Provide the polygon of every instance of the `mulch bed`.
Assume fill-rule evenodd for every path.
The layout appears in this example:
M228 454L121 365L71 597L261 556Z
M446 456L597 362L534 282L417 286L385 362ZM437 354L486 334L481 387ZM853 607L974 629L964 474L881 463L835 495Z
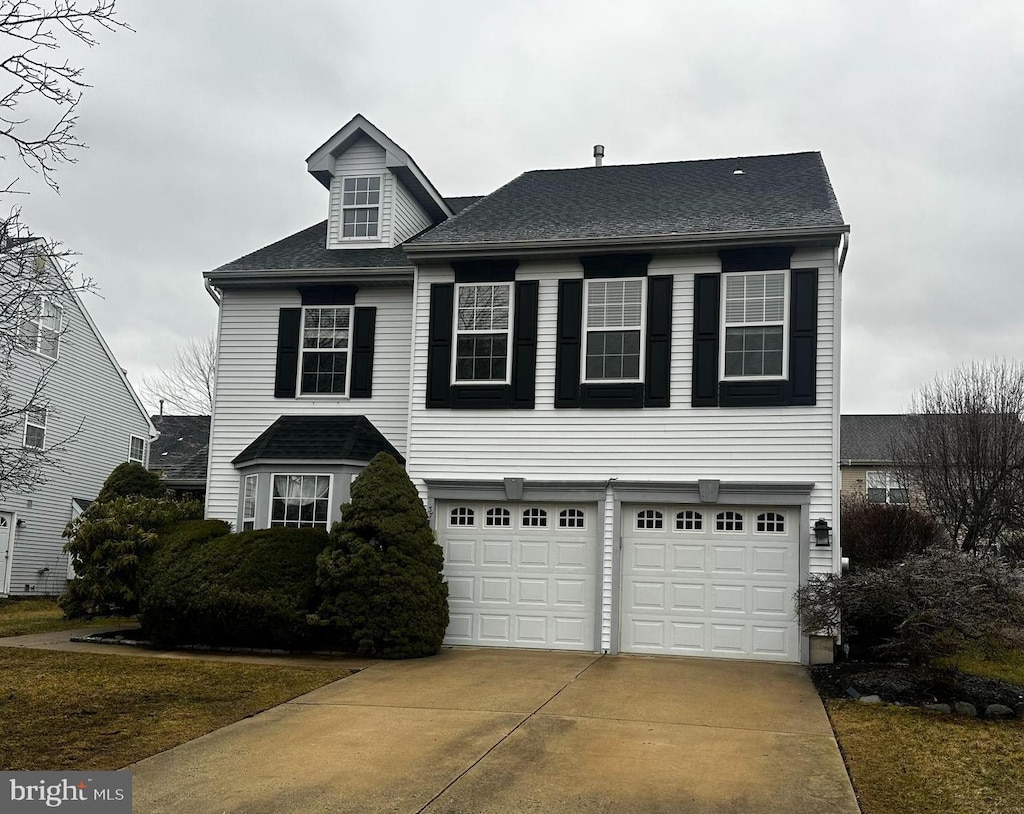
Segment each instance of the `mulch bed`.
M811 675L819 694L824 698L854 698L864 695L878 695L884 702L918 706L936 703L953 704L958 701L971 703L980 710L991 704L1000 704L1016 710L1024 701L1024 687L992 679L946 670L930 668L912 668L906 665L849 661L828 665L818 665L811 668Z

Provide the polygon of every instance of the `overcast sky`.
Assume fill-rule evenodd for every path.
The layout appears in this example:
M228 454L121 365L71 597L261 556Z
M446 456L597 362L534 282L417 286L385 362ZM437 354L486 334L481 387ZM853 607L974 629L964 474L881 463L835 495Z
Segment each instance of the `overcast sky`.
M215 327L216 308L204 289L201 273L326 218L328 192L305 171L305 157L355 114L361 112L406 149L444 196L485 194L528 169L590 165L592 144L606 144L606 163L637 163L814 150L822 153L852 238L844 281L842 411L900 412L919 383L972 358L1024 357L1024 275L1019 250L1024 211L1024 4L1016 2L737 1L507 2L267 0L118 0L120 15L136 32L104 33L97 48L69 52L88 72L78 134L91 147L58 173L61 195L51 193L8 160L2 167L33 193L22 202L25 222L81 253L80 269L98 282L100 297L87 296L86 305L134 384L172 359L176 346Z

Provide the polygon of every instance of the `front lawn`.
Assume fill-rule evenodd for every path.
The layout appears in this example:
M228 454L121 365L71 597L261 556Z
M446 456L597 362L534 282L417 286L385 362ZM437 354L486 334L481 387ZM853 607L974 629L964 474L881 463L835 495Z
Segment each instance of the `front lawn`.
M864 814L1020 814L1024 809L1024 762L1021 758L1024 741L1024 721L995 722L925 712L917 708L858 704L852 701L829 700L826 705Z
M181 660L0 648L0 770L109 770L119 768L286 701L353 672L332 666L299 668L207 661Z
M862 807L863 814L1007 814L1024 812L1024 720L994 721L928 712L914 706L868 705L833 698L826 701L826 707ZM942 660L938 666L1024 687L1024 651L973 644L952 658Z
M0 638L27 634L42 633L87 627L106 627L112 629L125 626L135 626L135 620L124 618L103 618L88 620L79 619L73 620L65 619L55 599L0 599Z

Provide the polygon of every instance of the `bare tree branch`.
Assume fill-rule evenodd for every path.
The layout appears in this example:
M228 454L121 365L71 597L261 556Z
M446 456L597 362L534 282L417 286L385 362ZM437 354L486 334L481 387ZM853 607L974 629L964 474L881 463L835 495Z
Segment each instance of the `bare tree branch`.
M142 385L143 398L153 411L160 411L160 400L183 414L192 415L207 415L212 413L213 396L216 365L216 341L212 333L202 338L193 338L176 351L174 360L169 368L160 368L159 373L152 377L144 377Z

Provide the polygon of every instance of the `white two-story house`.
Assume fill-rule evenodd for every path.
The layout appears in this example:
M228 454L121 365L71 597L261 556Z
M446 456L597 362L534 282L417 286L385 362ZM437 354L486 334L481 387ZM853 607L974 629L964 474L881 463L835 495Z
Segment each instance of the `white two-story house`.
M57 296L35 298L18 326L9 382L10 405L19 411L18 419L2 441L7 450L46 451L52 463L41 467L42 481L20 490L9 488L0 493L0 596L23 597L60 594L74 573L62 537L66 524L81 513L97 496L108 475L119 464L130 460L145 466L154 429L144 407L78 295L70 287ZM22 413L30 402L39 408ZM37 262L50 262L41 254Z
M793 593L811 574L837 571L840 289L848 233L819 153L810 153L527 172L483 198L444 198L404 149L358 115L308 158L308 169L329 191L328 220L205 274L220 303L219 354L207 501L208 514L247 529L278 525L328 525L337 518L351 479L378 450L402 459L425 500L445 555L451 619L446 642L457 644L707 656L806 662L814 657L795 620Z

